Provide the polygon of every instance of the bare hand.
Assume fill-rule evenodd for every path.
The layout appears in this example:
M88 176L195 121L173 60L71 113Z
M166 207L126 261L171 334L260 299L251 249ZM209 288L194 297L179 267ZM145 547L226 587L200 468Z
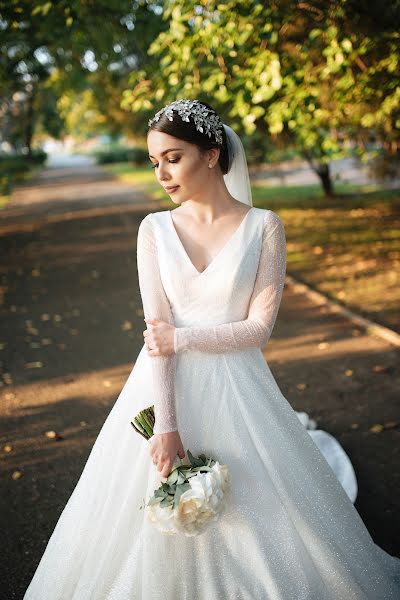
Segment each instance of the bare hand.
M166 356L175 353L174 348L174 335L175 327L169 323L156 319L145 319L148 328L143 333L145 343L147 347L148 354L151 356Z
M153 462L157 467L163 477L168 477L172 469L172 466L177 455L182 459L186 458L185 451L178 431L159 434L155 434L149 439L150 449L150 453Z

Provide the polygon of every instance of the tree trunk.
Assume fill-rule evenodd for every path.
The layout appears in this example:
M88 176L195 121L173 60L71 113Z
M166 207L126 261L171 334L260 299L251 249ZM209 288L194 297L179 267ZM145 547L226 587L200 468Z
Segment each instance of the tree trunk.
M318 168L316 171L317 175L319 176L326 196L331 197L334 195L332 181L330 171L329 164L323 164L318 166Z
M308 162L312 170L317 174L320 179L325 195L325 196L330 197L334 196L334 192L333 185L331 177L330 168L328 163L317 163L313 158L307 151L303 151L303 154Z
M25 145L28 151L27 156L28 160L32 158L32 144L34 124L34 95L33 90L28 99L27 103L27 117L25 133Z

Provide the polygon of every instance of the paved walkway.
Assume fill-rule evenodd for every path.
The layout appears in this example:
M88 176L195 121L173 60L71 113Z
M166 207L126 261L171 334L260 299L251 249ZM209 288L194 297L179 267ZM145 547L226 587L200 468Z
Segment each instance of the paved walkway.
M115 181L97 167L77 164L44 171L36 180L16 191L11 203L0 215L1 286L0 325L0 355L3 384L0 388L2 493L1 520L3 535L3 598L21 599L57 521L79 477L99 431L132 368L143 341L144 326L136 272L136 240L138 224L147 212L160 209L132 187ZM339 315L328 312L287 286L273 336L264 353L283 393L296 410L304 410L318 422L318 426L336 437L350 456L357 475L359 494L355 505L375 541L392 554L400 554L399 507L398 493L400 476L399 427L388 427L378 434L370 431L371 425L389 423L398 418L396 380L398 373L398 351L382 340L370 337Z

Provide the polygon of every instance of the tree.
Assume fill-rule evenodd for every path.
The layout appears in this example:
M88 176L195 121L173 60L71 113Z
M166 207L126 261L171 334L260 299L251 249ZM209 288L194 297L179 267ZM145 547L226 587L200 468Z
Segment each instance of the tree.
M393 10L381 8L381 30L377 31L363 21L363 15L357 4L342 0L334 2L292 2L282 0L271 3L232 0L222 3L205 1L169 0L164 5L163 18L168 25L150 45L148 64L131 75L131 88L124 93L123 106L146 117L161 105L182 96L207 100L210 94L220 115L246 134L260 133L275 139L282 137L291 141L307 159L319 177L327 196L332 193L329 165L330 160L344 156L352 143L357 144L361 153L365 152L365 132L372 129L377 140L382 143L389 137L396 148L398 139L399 80L395 70L398 63L398 35L393 25Z
M0 85L2 92L0 103L0 141L9 140L15 148L23 148L30 154L35 130L49 128L49 132L60 134L67 125L59 118L56 126L55 114L50 115L61 96L75 93L87 98L87 93L92 94L92 109L102 114L110 129L117 130L129 125L132 120L120 107L121 92L128 84L129 73L146 59L146 50L149 40L157 36L162 25L157 2L122 0L100 0L85 2L74 0L68 2L52 0L34 4L28 0L10 0L0 3L1 54L0 59Z

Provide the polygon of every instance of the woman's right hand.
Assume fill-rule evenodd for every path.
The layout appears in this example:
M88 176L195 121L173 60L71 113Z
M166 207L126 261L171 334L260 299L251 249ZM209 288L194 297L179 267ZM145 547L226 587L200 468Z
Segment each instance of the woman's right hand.
M176 456L178 456L182 459L187 459L183 445L178 431L175 431L166 433L155 434L149 439L150 449L150 453L153 463L156 465L162 476L166 478L170 474Z

